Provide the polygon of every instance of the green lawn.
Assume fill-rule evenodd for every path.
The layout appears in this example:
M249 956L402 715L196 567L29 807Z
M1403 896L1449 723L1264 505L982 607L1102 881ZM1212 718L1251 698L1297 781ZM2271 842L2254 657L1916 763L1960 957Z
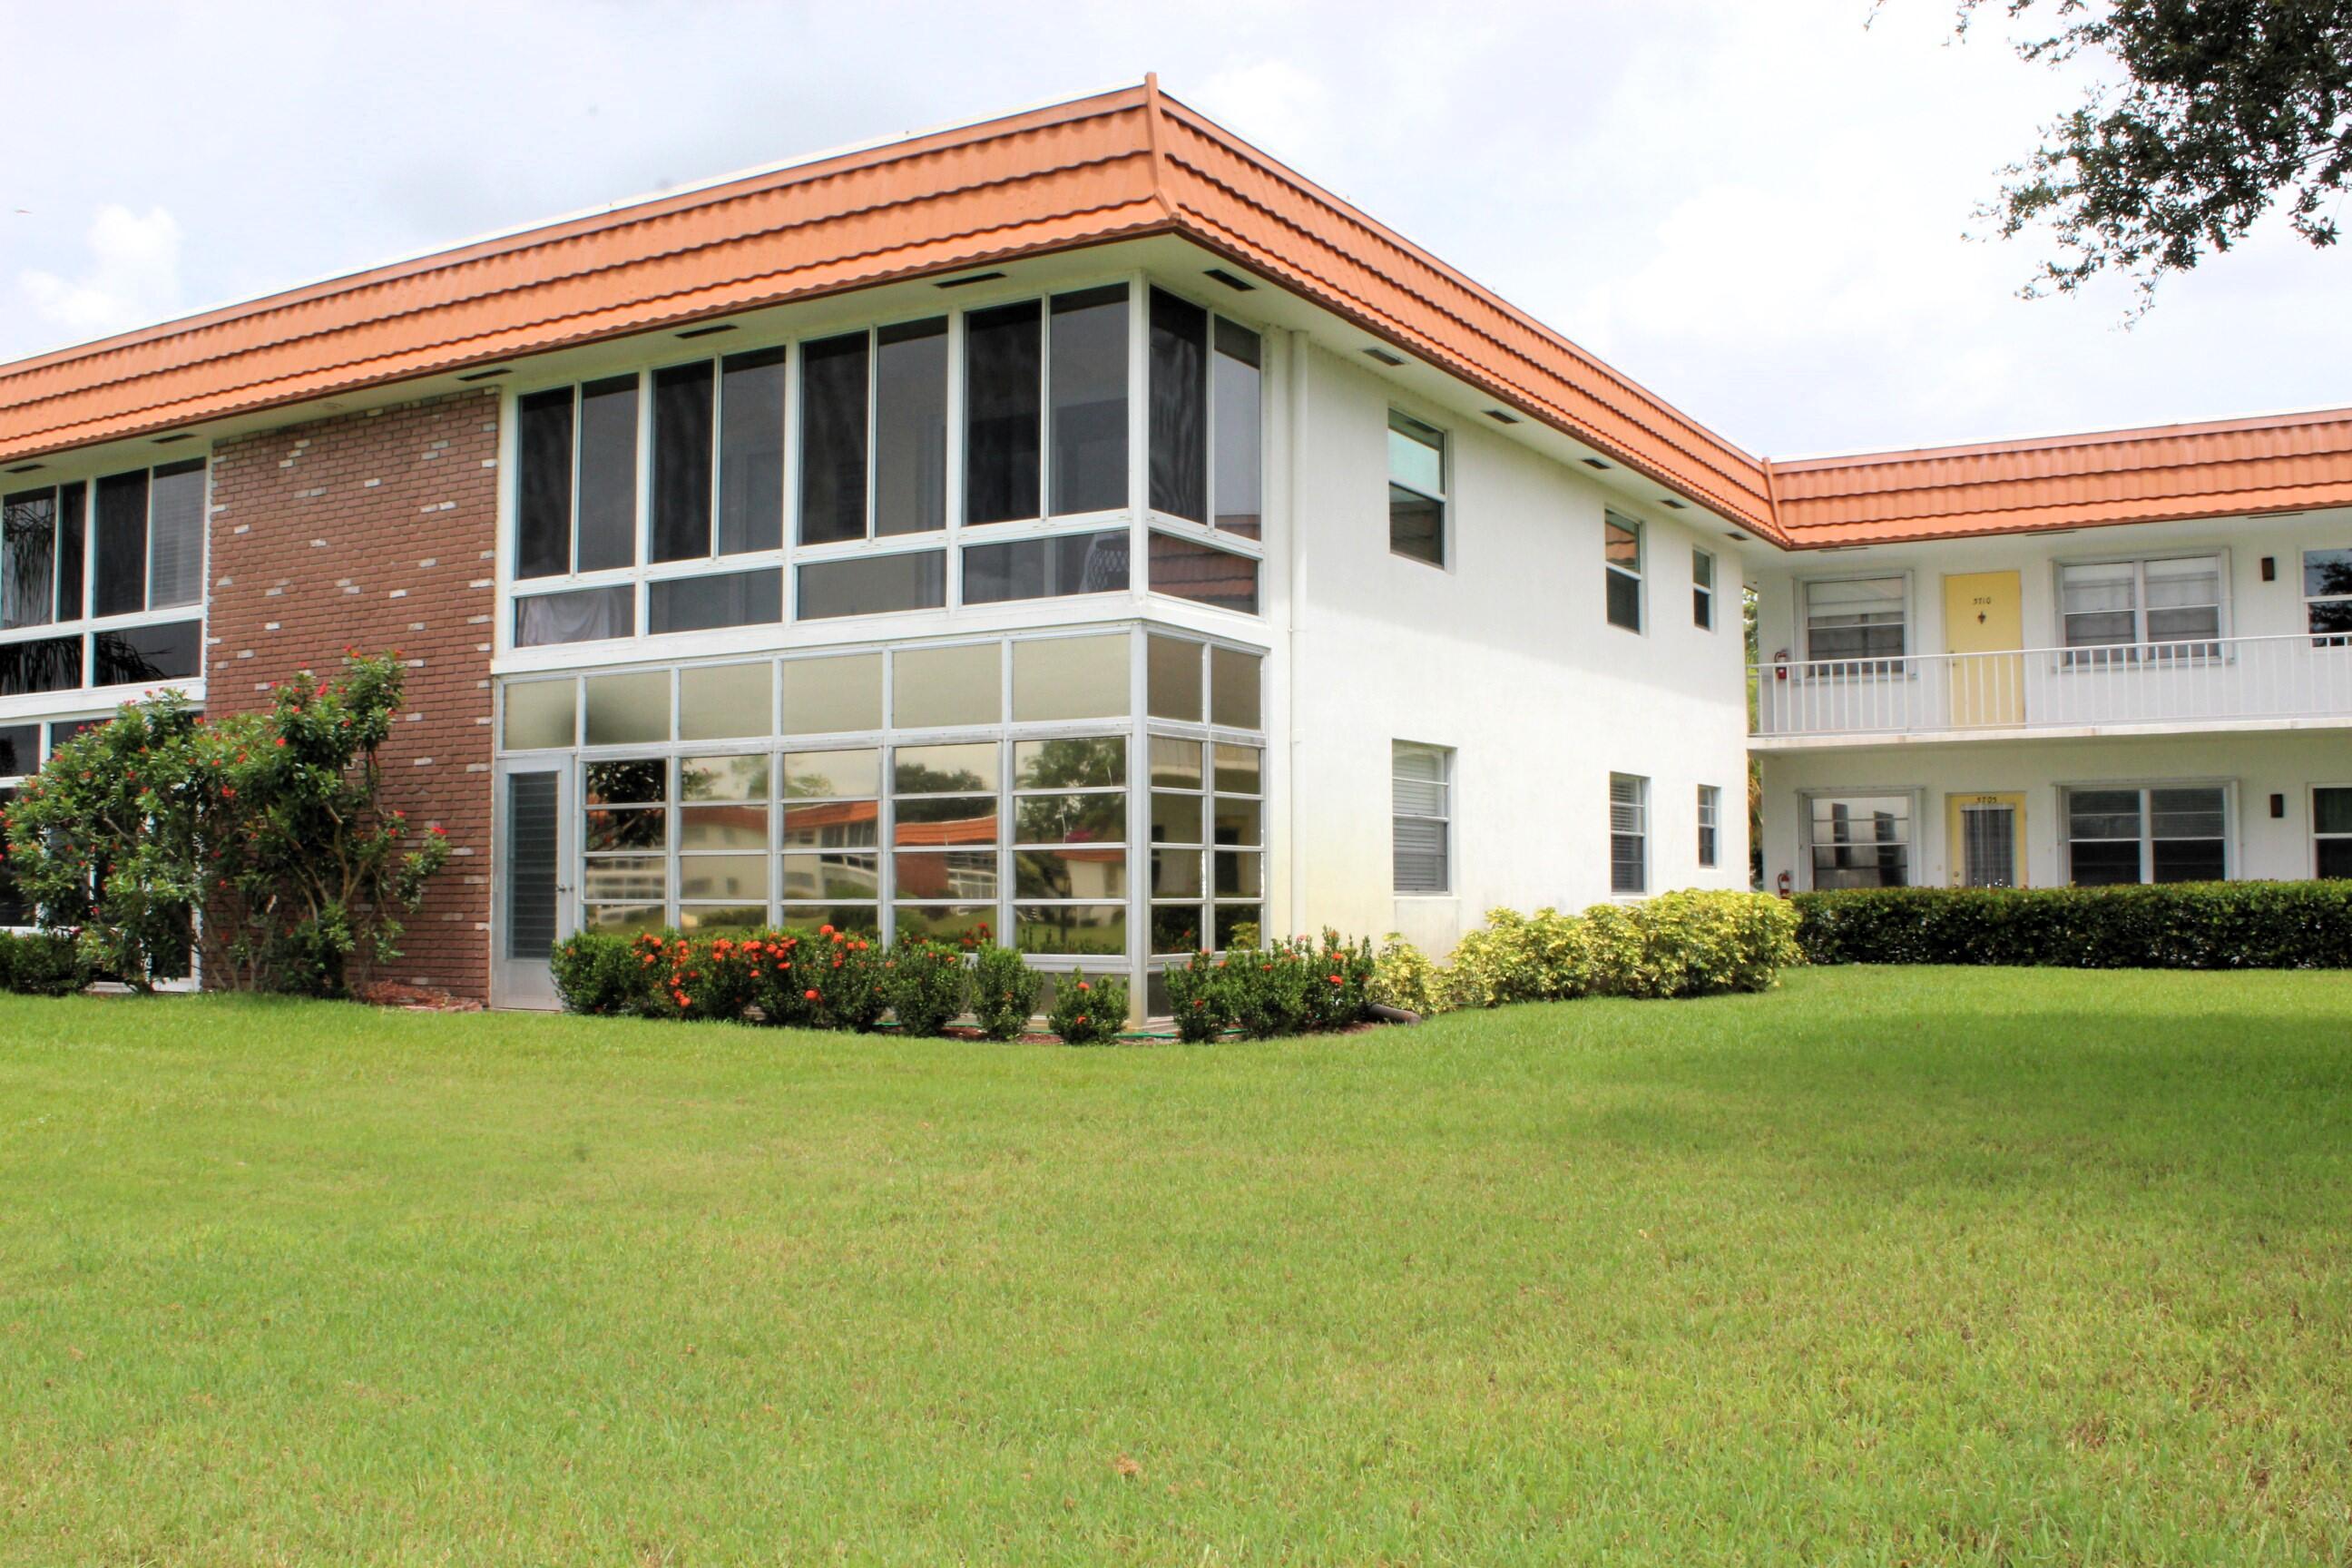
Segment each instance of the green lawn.
M848 1038L563 1018L383 1015L349 1006L184 998L0 1001L0 1562L32 1563L2344 1563L2352 1542L2352 977L1849 970L1801 973L1769 997L1522 1008L1336 1040L1094 1051Z

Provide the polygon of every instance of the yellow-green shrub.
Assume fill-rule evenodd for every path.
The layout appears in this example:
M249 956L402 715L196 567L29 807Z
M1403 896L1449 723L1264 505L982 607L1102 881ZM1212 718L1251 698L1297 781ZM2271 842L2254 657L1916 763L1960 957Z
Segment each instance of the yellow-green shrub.
M1489 910L1486 925L1464 936L1446 968L1418 973L1411 965L1419 953L1382 954L1383 985L1416 985L1436 1006L1490 1007L1516 1002L1571 999L1587 994L1669 997L1769 989L1781 967L1804 962L1796 942L1797 913L1786 901L1761 894L1691 891L1665 894L1633 905L1599 904L1574 918L1546 907L1527 917L1507 908Z
M1447 987L1447 973L1415 945L1404 940L1399 932L1390 932L1375 957L1367 989L1368 999L1376 1005L1408 1010L1424 1017L1447 1009L1453 1003Z
M1514 1002L1573 999L1592 989L1593 970L1590 940L1583 922L1546 906L1528 917L1501 907L1488 911L1486 926L1466 934L1457 945L1445 982L1450 1005L1465 1007L1490 1007Z

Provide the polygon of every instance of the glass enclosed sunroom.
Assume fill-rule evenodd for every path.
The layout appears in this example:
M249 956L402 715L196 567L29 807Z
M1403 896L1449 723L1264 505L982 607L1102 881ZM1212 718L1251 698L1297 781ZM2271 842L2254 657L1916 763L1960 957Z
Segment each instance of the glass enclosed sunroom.
M779 924L1003 942L1046 971L1125 974L1142 1010L1165 1012L1157 969L1264 920L1267 885L1264 479L1276 342L1204 302L1135 278L1007 297L982 283L944 310L819 331L731 334L721 354L691 339L631 369L518 384L504 400L492 997L505 1006L550 1004L549 949L570 930L721 931Z

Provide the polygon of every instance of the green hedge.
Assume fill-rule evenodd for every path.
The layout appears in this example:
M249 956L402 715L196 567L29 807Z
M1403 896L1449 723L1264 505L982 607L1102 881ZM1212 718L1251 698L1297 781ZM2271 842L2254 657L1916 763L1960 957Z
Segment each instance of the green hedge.
M1920 963L2110 968L2223 969L2352 967L2352 881L2189 883L2095 889L1869 889L1798 894L1799 943L1811 963Z

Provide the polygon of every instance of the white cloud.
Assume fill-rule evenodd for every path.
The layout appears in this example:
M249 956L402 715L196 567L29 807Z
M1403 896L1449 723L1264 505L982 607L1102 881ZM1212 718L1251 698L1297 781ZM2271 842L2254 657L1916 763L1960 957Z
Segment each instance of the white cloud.
M70 279L51 271L26 268L18 274L20 296L42 320L79 338L96 337L170 316L180 309L180 226L167 208L153 205L142 216L119 204L100 208L86 237L89 266Z

